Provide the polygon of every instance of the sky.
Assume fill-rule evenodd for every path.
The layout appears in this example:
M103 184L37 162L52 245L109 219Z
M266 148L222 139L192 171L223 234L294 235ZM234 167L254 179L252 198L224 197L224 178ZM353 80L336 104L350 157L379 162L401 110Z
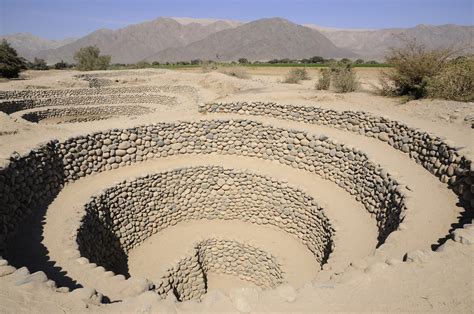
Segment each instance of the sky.
M308 23L331 27L346 28L362 28L367 29L397 27L412 27L419 24L430 24L434 25L447 24L474 25L473 0L301 0L133 0L0 0L0 31L1 35L23 32L50 39L61 39L69 37L80 37L101 28L115 29L161 17L221 18L248 21L269 17L282 17L300 24Z

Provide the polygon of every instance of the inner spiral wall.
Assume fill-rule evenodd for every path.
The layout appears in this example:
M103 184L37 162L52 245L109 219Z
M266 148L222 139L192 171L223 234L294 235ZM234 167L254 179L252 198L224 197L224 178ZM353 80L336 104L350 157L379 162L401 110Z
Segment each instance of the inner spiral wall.
M322 208L309 196L297 189L267 177L247 172L240 172L215 166L204 166L179 169L139 178L132 181L124 181L98 195L85 205L86 213L77 235L77 241L81 255L93 262L115 272L127 275L127 253L139 245L150 236L168 227L184 221L205 219L212 220L238 220L259 225L272 225L298 238L311 252L320 266L326 262L333 247L332 238L334 231Z

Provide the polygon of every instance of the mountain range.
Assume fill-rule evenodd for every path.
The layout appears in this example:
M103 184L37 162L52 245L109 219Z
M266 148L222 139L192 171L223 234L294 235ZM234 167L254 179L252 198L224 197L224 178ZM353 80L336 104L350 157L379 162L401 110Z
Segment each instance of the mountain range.
M188 61L195 59L227 61L234 61L240 58L263 61L283 58L298 59L319 56L330 58L357 58L381 60L390 48L401 44L404 38L413 39L429 48L436 48L452 46L466 48L463 53L473 53L474 26L444 25L439 26L421 25L411 28L400 28L369 30L329 28L311 24L299 25L281 18L269 18L248 22L214 19L172 18L161 17L154 20L132 25L116 30L100 29L80 38L55 41L39 38L29 34L17 34L2 36L25 58L30 60L36 57L43 58L50 64L61 61L73 62L73 54L82 47L94 45L100 49L102 54L112 55L112 63L134 63L143 60L165 62Z

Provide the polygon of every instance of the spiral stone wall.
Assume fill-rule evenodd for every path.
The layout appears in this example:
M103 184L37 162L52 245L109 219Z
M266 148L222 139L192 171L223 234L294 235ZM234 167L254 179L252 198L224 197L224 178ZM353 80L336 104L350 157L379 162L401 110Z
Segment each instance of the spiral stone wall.
M58 98L76 96L92 96L105 95L122 94L159 93L197 93L195 89L192 87L184 85L164 85L160 86L129 86L117 87L95 88L85 88L63 89L47 89L25 90L0 91L0 99L27 99L50 98Z
M2 111L9 114L18 111L42 107L55 106L69 106L71 107L83 105L95 105L99 104L103 105L110 104L127 103L132 104L136 103L157 104L167 106L173 106L177 104L177 98L159 94L112 94L110 95L95 95L79 96L55 98L27 99L12 100L0 102L0 111Z
M160 296L165 297L172 290L178 300L183 301L198 298L207 292L207 273L226 274L236 276L243 280L249 281L263 288L272 288L283 282L284 275L276 258L263 250L250 245L231 240L212 238L197 243L194 248L194 254L184 258L166 272L163 276L163 280L156 284L155 290Z
M115 106L100 106L80 107L60 108L62 109L54 108L49 108L25 113L21 117L28 121L36 123L43 120L62 117L68 117L67 121L61 123L68 122L68 123L75 122L85 122L108 119L118 116L128 116L141 115L152 112L152 109L144 106L134 105L117 105Z
M206 154L213 153L252 156L258 158L277 161L282 164L309 171L334 182L354 196L374 215L379 231L379 243L383 243L386 237L397 228L405 209L404 196L397 182L378 165L371 162L363 152L342 144L336 143L324 136L317 137L303 132L281 129L246 120L202 120L204 121L161 123L127 129L116 129L72 138L63 142L53 141L33 150L26 156L12 156L10 163L0 171L0 200L4 205L1 213L3 238L11 233L30 210L36 206L48 204L46 196L57 194L64 183L97 172L105 171L149 159L189 153Z
M457 149L442 139L428 133L408 126L400 122L361 111L340 111L315 107L279 104L271 102L236 102L232 103L216 103L204 104L200 106L200 113L235 113L249 115L261 115L301 122L328 126L376 138L407 154L431 173L437 176L443 183L447 183L459 197L464 207L474 209L474 171L472 161L458 153Z
M184 221L205 219L212 220L238 220L259 225L272 225L298 238L312 253L319 264L324 264L333 248L332 236L334 232L322 208L317 205L313 198L299 190L277 181L257 174L236 171L215 166L204 166L178 169L144 177L131 181L124 181L96 196L85 205L86 213L77 236L77 240L81 254L92 262L119 273L126 268L126 260L128 252L139 245L150 236L168 227Z

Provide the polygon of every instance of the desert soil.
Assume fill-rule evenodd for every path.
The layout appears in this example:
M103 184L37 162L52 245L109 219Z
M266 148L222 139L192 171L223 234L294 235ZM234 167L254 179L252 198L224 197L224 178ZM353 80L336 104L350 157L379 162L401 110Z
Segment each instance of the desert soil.
M72 262L64 249L69 244L82 215L79 209L90 197L122 180L185 166L216 165L255 172L281 180L302 189L318 201L337 230L336 247L323 271L316 271L311 256L297 240L276 229L257 227L236 222L197 221L179 224L149 238L129 255L130 274L153 279L178 256L184 255L198 237L218 236L252 242L255 246L265 248L283 260L289 283L298 290L298 298L289 302L274 299L274 295L262 291L252 309L257 312L270 311L307 312L320 311L455 312L472 313L474 306L474 246L448 241L441 252L431 252L431 245L446 236L452 224L456 223L461 210L454 194L435 177L404 154L377 140L331 128L264 117L248 117L269 125L300 130L313 134L324 134L342 143L347 143L366 152L370 159L381 165L407 188L409 212L401 229L394 232L380 248L376 249L376 229L364 207L338 186L307 172L267 161L241 156L175 156L141 163L89 176L67 185L49 207L38 240L48 248L48 257L72 278L81 278L81 284L115 295L114 287L106 286L91 273L80 273L82 268ZM197 105L201 102L260 101L323 107L339 110L362 110L404 122L408 125L441 136L460 148L462 153L473 157L474 147L474 104L439 100L420 100L404 102L400 99L378 96L376 90L381 68L356 68L361 84L361 91L341 95L330 91L317 91L314 87L319 74L319 69L310 69L311 80L296 84L281 83L288 68L246 67L249 79L239 79L216 71L205 73L200 69L160 70L134 70L92 73L111 80L114 86L159 85L188 85L197 89L199 96L197 101L186 95L176 95L179 104L171 108L142 104L157 109L153 113L136 117L116 117L100 121L54 124L68 118L59 118L36 124L25 121L17 114L0 114L0 159L4 162L14 152L24 153L50 139L63 139L96 131L168 121L222 118L237 119L244 116L225 114L198 114ZM100 306L86 303L65 293L54 293L35 284L16 286L14 275L0 278L0 312L48 312L195 312L196 302L177 303L170 299L162 302L150 292L128 300ZM87 88L89 83L74 78L76 71L26 71L22 79L0 82L0 90L67 88ZM198 307L203 311L237 311L233 290L244 287L254 289L254 285L230 276L213 274L209 278L209 291ZM18 237L19 260L34 270L36 256L28 251L30 238ZM413 262L402 262L405 252L423 250L423 257Z

